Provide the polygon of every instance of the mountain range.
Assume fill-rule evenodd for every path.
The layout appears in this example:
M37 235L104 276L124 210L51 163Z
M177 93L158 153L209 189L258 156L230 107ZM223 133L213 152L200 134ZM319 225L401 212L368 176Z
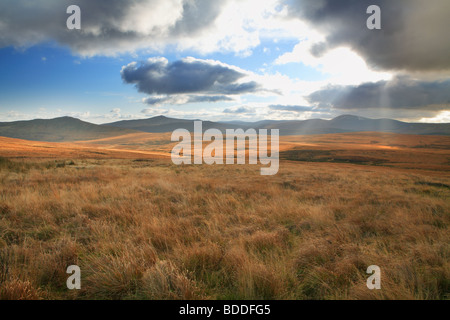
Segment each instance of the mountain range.
M281 135L303 135L354 132L386 132L404 134L433 135L450 135L450 123L441 124L417 123L410 123L389 119L372 119L349 115L344 115L330 120L315 119L305 120L290 120L286 121L266 120L255 122L236 121L218 122L203 121L203 129L215 128L220 130L241 128L244 129L252 128L257 129L279 129ZM181 128L193 131L193 124L195 120L183 120L159 116L154 118L139 120L130 120L117 122L106 124L106 126L117 127L123 129L129 129L146 132L171 132L176 129Z
M97 125L69 117L65 117L46 120L40 119L27 121L5 122L0 123L0 136L36 141L60 142L69 141L81 141L105 138L139 132L158 133L172 132L176 129L186 129L192 132L194 128L194 120L189 120L170 118L163 116L159 116L148 119L120 121L101 125ZM384 132L404 134L429 135L450 135L450 123L439 124L431 123L410 123L389 119L372 119L349 115L345 115L329 120L316 119L304 120L290 120L286 121L270 120L255 122L236 121L220 122L203 121L203 129L216 128L223 132L227 129L236 129L241 128L245 130L249 128L260 129L280 129L280 135L301 135L358 132Z

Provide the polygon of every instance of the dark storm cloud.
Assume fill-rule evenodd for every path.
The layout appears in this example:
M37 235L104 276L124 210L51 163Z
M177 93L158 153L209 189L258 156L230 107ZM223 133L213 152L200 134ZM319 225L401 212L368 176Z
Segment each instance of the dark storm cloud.
M55 41L70 48L74 51L83 55L91 55L100 54L111 55L121 52L133 51L140 48L159 48L171 43L180 44L183 40L194 36L202 31L207 30L216 19L226 1L190 0L113 0L103 1L81 0L42 0L38 1L20 0L1 0L0 5L0 47L11 46L30 46L43 41ZM68 5L78 5L81 9L82 30L67 30L66 21L69 16L66 12Z
M190 35L194 34L202 30L207 26L209 26L220 13L221 5L226 1L198 0L196 1L185 1L183 4L183 19L180 19L171 30L171 34L179 35L183 34Z
M313 54L319 55L327 50L337 46L349 46L364 57L371 66L380 69L418 71L435 71L450 70L450 44L448 32L449 28L450 6L450 0L350 0L289 0L284 2L288 5L290 16L297 17L309 21L312 26L322 31L326 36L326 42L317 45L313 50ZM381 8L382 24L382 30L369 30L366 26L366 22L369 15L365 12L370 5L377 5Z
M297 113L308 111L312 111L312 107L303 106L287 105L271 105L268 107L272 110L282 111L299 112Z
M140 64L134 62L122 68L121 74L124 82L130 84L134 84L139 92L146 93L152 95L161 95L190 94L194 93L207 94L232 95L242 94L255 92L260 90L260 85L253 81L241 83L239 81L247 75L227 65L212 61L193 59L184 59L170 63L165 59L151 59Z
M390 81L382 81L374 83L367 83L356 86L332 86L313 93L307 98L309 102L318 106L338 109L359 110L375 108L381 108L411 110L432 111L447 110L450 103L450 80L426 82L405 77L398 77Z

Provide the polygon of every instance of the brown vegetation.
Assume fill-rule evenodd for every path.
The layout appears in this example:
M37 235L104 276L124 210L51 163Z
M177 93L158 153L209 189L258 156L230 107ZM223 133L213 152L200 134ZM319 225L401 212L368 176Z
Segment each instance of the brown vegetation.
M433 155L428 163L405 162L401 165L336 163L332 161L282 161L277 176L260 176L259 166L176 166L163 159L132 158L127 152L116 153L118 159L87 158L63 153L56 159L0 159L0 299L325 299L448 299L450 286L449 240L450 204L450 176L448 168L448 148L417 148L404 144L404 148ZM69 291L66 287L66 267L73 264L80 265L82 272L82 290ZM366 267L376 264L382 269L382 289L371 291L366 288ZM327 149L322 141L317 147L303 146L309 150ZM379 141L379 137L368 136L366 140ZM392 153L388 161L394 163L396 153ZM449 146L445 137L440 143Z

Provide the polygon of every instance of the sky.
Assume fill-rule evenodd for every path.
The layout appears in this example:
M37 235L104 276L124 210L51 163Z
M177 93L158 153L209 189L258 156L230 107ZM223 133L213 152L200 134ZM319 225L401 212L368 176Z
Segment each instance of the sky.
M70 116L94 123L105 123L163 115L168 117L220 121L238 120L257 121L265 119L284 120L300 120L314 118L331 119L344 113L373 118L390 118L413 122L450 122L450 39L448 32L450 0L225 0L218 1L204 0L1 0L0 5L0 121L11 121ZM81 29L68 29L67 20L73 15L66 10L71 4L80 7ZM377 5L381 11L381 29L369 29L366 24L374 12L367 13L367 7Z

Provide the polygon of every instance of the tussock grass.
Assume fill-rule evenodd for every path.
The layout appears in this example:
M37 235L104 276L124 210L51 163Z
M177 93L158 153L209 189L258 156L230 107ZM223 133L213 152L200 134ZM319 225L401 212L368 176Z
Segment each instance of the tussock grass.
M448 175L366 166L314 163L283 162L278 176L262 177L257 166L175 166L162 160L149 162L126 160L29 161L0 159L0 299L330 299L448 299L450 290L449 239L450 195ZM82 272L82 291L66 290L66 268L73 264L80 265ZM367 267L374 264L382 268L382 290L371 291L366 288Z

